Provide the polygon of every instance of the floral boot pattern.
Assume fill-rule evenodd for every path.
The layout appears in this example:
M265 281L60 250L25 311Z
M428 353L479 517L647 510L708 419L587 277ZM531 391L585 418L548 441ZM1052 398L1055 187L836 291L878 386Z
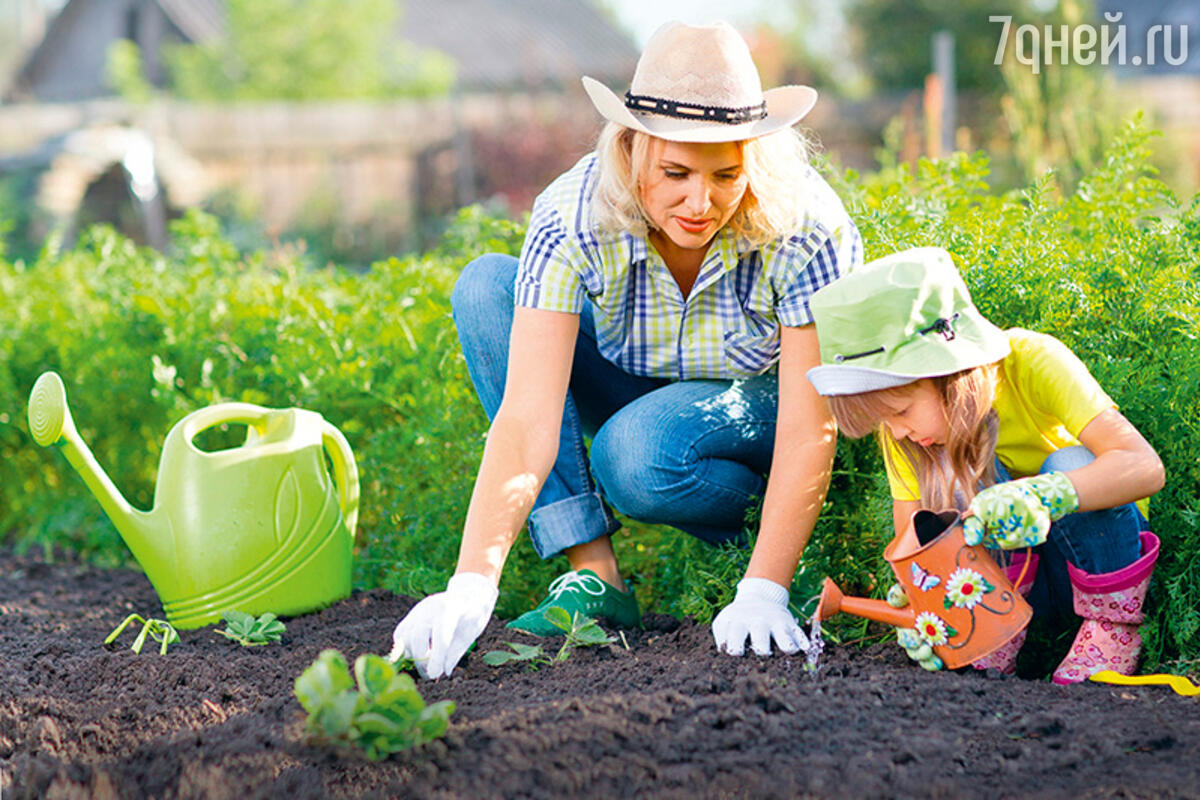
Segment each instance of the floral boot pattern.
M1027 628L1024 628L1005 644L990 654L971 663L974 668L980 670L996 669L1003 674L1010 675L1015 673L1017 656L1027 637ZM1020 585L1016 587L1022 596L1028 596L1038 569L1038 555L1031 554L1029 567ZM1010 564L1003 569L1011 582L1015 582L1020 576L1025 560L1025 553L1019 553L1014 555Z
M1153 533L1144 532L1141 536L1143 555L1131 565L1115 572L1094 576L1069 564L1069 569L1074 595L1074 610L1084 620L1067 655L1053 674L1053 682L1063 685L1077 683L1102 670L1111 670L1128 676L1135 672L1142 641L1137 629L1144 618L1143 605L1159 549L1159 541Z

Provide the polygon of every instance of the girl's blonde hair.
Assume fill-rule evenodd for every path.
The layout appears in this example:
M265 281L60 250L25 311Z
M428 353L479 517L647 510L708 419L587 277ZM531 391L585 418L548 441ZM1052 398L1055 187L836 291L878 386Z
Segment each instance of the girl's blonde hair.
M808 163L808 144L797 130L791 128L765 136L736 142L742 158L742 168L748 179L748 188L738 209L728 224L734 233L755 247L794 233L804 214L802 188ZM603 128L597 142L598 178L593 205L593 222L606 231L646 236L652 227L650 217L641 200L640 179L648 167L653 136L609 121Z
M860 394L829 397L830 407L840 430L852 438L860 438L874 431L884 446L885 457L890 459L895 450L886 446L890 442L913 467L918 483L922 506L935 509L956 508L963 511L980 488L996 484L995 449L998 426L996 414L992 408L996 395L997 369L994 363L930 379L942 402L947 422L946 444L924 447L907 439L896 440L883 421L915 387L916 383Z

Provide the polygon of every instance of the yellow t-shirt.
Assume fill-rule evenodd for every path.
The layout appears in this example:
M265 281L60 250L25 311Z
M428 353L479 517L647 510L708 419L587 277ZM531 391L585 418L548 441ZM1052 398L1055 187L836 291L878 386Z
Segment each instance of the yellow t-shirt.
M996 454L1014 479L1036 474L1046 458L1059 449L1080 444L1077 436L1098 414L1116 405L1073 352L1053 336L1016 328L1006 330L1011 349L1010 354L999 362L994 408L998 418ZM884 435L885 462L893 499L904 501L920 501L920 494L914 470L892 439ZM1144 500L1138 502L1143 514L1148 513L1148 502Z

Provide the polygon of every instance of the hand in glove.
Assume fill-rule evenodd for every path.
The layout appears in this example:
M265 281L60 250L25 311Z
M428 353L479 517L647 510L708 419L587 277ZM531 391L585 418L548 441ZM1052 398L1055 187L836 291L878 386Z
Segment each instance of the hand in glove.
M735 599L718 614L711 625L718 650L736 656L743 655L747 636L755 653L759 655L770 655L772 637L779 651L790 654L809 647L808 637L787 608L788 592L786 588L772 581L761 578L745 578L738 583Z
M465 572L454 575L449 581L445 591L428 596L415 605L395 629L390 659L394 661L402 657L412 658L421 676L434 679L450 674L467 650L484 629L492 614L499 592L487 577L477 573Z
M1079 505L1077 493L1069 478L1062 472L1051 472L991 486L978 493L969 506L970 514L963 522L964 537L968 545L977 545L986 540L987 545L1004 549L1038 546L1046 541L1051 523L1078 509Z
M943 667L943 661L933 652L932 647L920 636L915 628L901 628L896 628L898 642L912 660L928 671L937 671ZM886 600L891 607L900 608L906 607L910 603L900 584L893 584L889 589Z

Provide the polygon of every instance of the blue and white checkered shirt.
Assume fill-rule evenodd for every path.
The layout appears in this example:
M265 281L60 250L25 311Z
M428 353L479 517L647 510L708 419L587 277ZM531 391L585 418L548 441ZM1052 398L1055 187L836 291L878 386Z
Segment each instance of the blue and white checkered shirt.
M673 379L729 379L750 377L773 369L780 355L780 326L803 326L813 322L808 305L811 294L862 262L862 246L858 230L827 183L809 167L802 187L807 215L794 235L752 250L725 228L714 239L686 301L666 264L646 238L626 233L612 234L596 230L589 213L597 174L596 156L591 153L553 182L535 201L516 279L516 305L579 314L588 300L592 303L599 353L632 375Z

